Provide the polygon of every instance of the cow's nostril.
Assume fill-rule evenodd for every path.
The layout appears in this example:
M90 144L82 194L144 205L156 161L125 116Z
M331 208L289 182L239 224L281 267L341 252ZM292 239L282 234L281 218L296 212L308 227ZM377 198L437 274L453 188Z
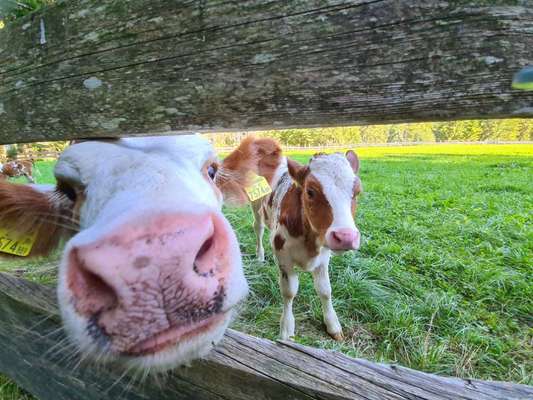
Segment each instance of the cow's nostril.
M83 314L92 316L114 308L118 302L117 295L114 289L99 276L89 270L85 265L83 261L78 258L77 250L72 250L69 268L69 284L74 296L75 306L78 311Z
M332 235L333 239L337 242L342 242L341 236L340 238L338 234L338 233L334 231L333 230Z
M214 252L210 250L214 249L215 239L213 234L203 243L198 252L195 259L193 266L194 271L199 275L203 277L213 276L214 270L213 271L214 257Z
M209 251L214 241L214 237L212 235L210 238L205 241L199 250L197 254L196 259L199 259Z

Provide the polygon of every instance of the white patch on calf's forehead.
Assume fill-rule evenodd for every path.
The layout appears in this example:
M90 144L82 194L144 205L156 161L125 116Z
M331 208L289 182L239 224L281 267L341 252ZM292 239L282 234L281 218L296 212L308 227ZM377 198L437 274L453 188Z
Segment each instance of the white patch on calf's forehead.
M355 175L347 159L341 154L336 153L334 154L317 156L310 161L309 165L311 173L317 178L324 188L334 186L343 192L347 193L351 198L355 176Z

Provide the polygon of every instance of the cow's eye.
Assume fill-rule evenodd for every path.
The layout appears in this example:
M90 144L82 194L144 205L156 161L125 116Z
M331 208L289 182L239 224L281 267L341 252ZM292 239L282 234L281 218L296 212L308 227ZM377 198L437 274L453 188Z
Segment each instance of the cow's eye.
M77 201L76 200L77 195L76 191L72 185L64 181L58 181L57 184L57 189L60 193L64 194L67 198L73 202Z
M208 167L207 172L209 176L212 180L214 180L217 172L218 170L218 166L214 163L209 166Z
M307 189L307 195L310 199L314 198L315 194L315 191L312 189Z

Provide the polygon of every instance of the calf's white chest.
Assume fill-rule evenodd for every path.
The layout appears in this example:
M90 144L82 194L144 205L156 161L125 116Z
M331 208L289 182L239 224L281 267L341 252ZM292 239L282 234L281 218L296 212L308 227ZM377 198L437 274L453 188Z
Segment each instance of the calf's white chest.
M304 236L298 237L293 237L289 235L286 228L282 225L278 225L272 232L271 237L271 244L280 266L290 268L294 266L299 266L303 271L311 272L321 265L328 265L331 251L325 247L321 246L317 255L310 257L305 241ZM284 239L283 247L279 250L275 248L274 239L278 235Z

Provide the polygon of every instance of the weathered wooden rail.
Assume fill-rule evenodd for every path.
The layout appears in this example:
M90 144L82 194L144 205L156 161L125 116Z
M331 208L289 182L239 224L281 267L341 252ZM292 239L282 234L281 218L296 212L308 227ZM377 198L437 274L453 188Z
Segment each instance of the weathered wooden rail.
M384 0L231 1L221 0L180 1L152 0L60 0L56 5L7 25L0 33L0 143L197 131L242 130L476 118L533 117L533 92L510 89L514 72L533 61L533 9L531 0L466 1ZM113 367L80 362L65 349L53 289L0 274L0 371L41 399L209 399L359 399L363 400L463 399L490 400L533 399L533 388L517 384L440 377L400 367L377 364L287 342L275 343L231 331L208 358L172 372L160 386L153 378L132 386L130 377Z
M0 372L7 374L26 389L41 399L60 400L99 400L123 398L132 399L293 399L406 400L422 399L449 400L494 400L533 399L533 387L509 383L449 378L424 373L401 367L373 363L360 359L353 359L341 354L312 348L289 342L274 342L249 336L232 330L228 331L222 343L204 360L196 362L190 367L179 368L160 380L149 378L142 382L132 383L131 376L123 376L122 371L112 367L96 366L90 363L80 363L76 356L72 355L62 333L53 289L0 273Z
M436 120L533 116L533 93L511 89L512 76L524 65L533 64L533 9L531 0L466 1L386 0L229 1L221 0L182 1L150 0L69 0L7 25L0 33L0 143L188 131L211 131Z

